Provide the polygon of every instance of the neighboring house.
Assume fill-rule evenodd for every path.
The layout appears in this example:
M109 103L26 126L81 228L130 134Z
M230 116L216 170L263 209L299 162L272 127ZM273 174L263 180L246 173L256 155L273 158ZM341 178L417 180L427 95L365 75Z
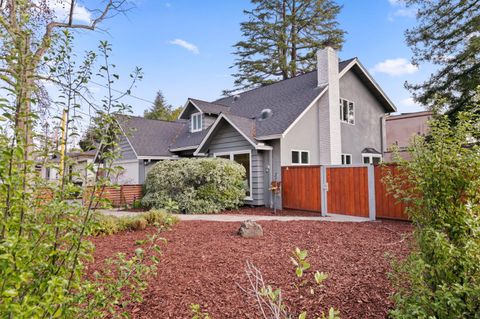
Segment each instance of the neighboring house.
M95 150L84 152L69 152L67 155L70 164L67 169L69 175L71 175L72 182L78 185L84 186L92 183L95 178L95 173L88 169L88 165L94 163L96 152ZM45 165L37 164L36 167L42 178L43 178L49 181L57 181L60 177L58 167L61 159L57 156L54 156L45 163Z
M247 173L246 177L249 189L245 203L252 205L271 205L269 188L272 181L281 181L281 167L296 165L331 165L373 163L380 161L386 148L385 127L385 116L397 109L356 57L339 63L336 52L330 48L317 52L318 66L317 70L289 79L210 102L189 98L176 122L154 121L136 117L119 116L119 122L125 134L120 139L121 157L117 163L125 167L124 182L143 184L151 164L159 160L204 156L231 159L245 166Z
M385 153L385 161L391 161L393 156L392 147L397 148L399 155L407 160L409 156L407 149L413 137L417 135L425 135L428 131L428 121L432 116L433 113L428 111L423 111L421 112L406 113L402 114L389 116L386 120L386 133L387 149Z

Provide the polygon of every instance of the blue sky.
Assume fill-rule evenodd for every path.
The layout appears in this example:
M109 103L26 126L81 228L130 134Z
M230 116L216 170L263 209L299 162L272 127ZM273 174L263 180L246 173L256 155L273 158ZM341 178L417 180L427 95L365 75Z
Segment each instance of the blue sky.
M113 46L113 60L118 66L120 75L125 79L131 70L136 66L143 67L144 78L133 92L134 95L147 100L154 100L156 90L162 90L168 101L175 106L182 106L188 97L210 100L218 98L223 89L231 88L233 83L231 66L234 60L232 45L241 38L239 25L245 18L243 10L252 6L248 0L206 0L202 1L186 0L136 0L136 7L125 16L118 16L103 23L101 27L104 31L81 31L76 38L77 48L81 50L95 49L99 40L108 40ZM417 69L410 64L411 51L405 44L404 31L415 24L414 13L402 5L401 0L338 0L344 6L339 18L340 26L348 32L343 50L338 54L342 60L357 56L398 107L399 112L409 112L423 109L411 101L409 92L404 88L404 81L420 82L427 78L432 70L427 66ZM135 114L142 114L144 109L149 108L149 103L131 97L128 101L132 106ZM127 83L121 81L118 88Z

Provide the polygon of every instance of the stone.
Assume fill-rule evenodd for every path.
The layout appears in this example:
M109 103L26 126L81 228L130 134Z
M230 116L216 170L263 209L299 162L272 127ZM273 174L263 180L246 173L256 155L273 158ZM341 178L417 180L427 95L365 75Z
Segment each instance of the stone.
M255 238L263 236L263 230L261 226L254 221L249 220L245 220L247 221L242 222L240 227L238 231L238 235L245 238Z

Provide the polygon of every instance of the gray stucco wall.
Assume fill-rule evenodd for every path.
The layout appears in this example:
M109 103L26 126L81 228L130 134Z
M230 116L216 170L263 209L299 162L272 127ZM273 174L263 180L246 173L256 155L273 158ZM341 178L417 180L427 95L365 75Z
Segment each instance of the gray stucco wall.
M251 163L252 185L252 200L245 201L246 204L259 205L264 205L264 154L254 149L254 147L237 131L231 126L225 122L218 124L218 126L212 134L212 138L205 144L204 148L208 150L208 156L214 156L215 153L223 153L237 151L251 151Z
M318 165L320 158L319 149L320 145L319 140L319 108L324 105L328 100L324 94L311 108L310 108L304 116L299 119L299 120L281 140L280 144L281 160L280 162L281 166L287 166L292 165L291 158L291 151L295 150L310 151L310 161L309 165Z
M362 158L361 153L364 148L369 147L374 147L377 151L382 152L382 118L385 114L385 110L368 89L355 74L353 71L348 71L340 80L340 97L348 100L354 102L355 108L355 124L353 125L341 122L342 142L342 153L352 154L352 160L353 164L357 164L362 163Z

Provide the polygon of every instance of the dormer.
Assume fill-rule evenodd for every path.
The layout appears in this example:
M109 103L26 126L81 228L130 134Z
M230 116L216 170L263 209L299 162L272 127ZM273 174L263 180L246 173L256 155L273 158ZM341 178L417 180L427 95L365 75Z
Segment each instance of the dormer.
M189 121L189 132L192 133L200 132L209 128L210 125L215 121L219 114L228 110L228 107L217 105L212 103L194 99L188 99L182 112L179 116L179 119L181 119Z

